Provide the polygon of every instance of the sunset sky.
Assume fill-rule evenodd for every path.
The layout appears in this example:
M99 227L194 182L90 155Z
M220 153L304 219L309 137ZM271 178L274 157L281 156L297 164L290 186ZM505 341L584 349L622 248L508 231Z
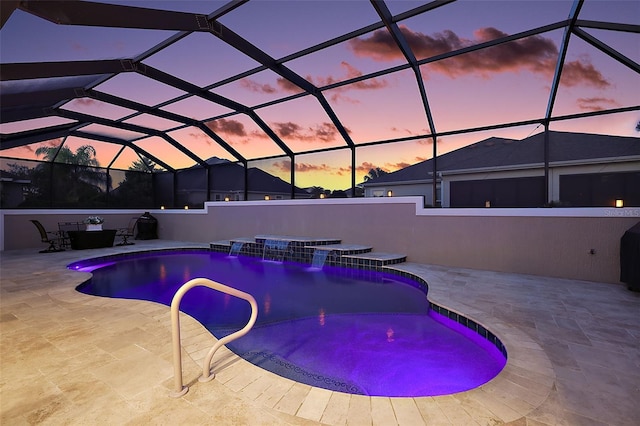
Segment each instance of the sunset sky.
M422 65L420 71L437 133L545 117L564 28L560 28L497 46ZM307 48L381 21L370 1L294 1L252 0L221 17L218 21L275 59L285 58ZM569 16L572 1L480 1L459 1L398 22L401 31L418 60L561 21ZM17 9L0 31L0 63L97 60L135 58L177 33L169 31L56 25ZM322 93L356 145L431 134L414 72L410 68L326 90ZM553 112L553 117L640 105L640 79L639 74L574 35L570 41ZM385 27L283 64L318 88L407 63ZM192 33L141 62L200 87L207 87L260 65L209 33ZM309 95L255 110L258 116L296 153L347 146L317 99ZM193 96L161 107L165 110L200 120L215 118L206 125L249 160L283 155L282 149L248 116ZM296 155L296 186L303 187L318 185L332 190L350 187L351 150ZM302 92L299 88L268 69L233 82L214 86L210 91L251 108ZM374 166L389 172L432 157L431 137L356 149L357 183ZM182 91L129 71L114 76L93 89L153 107L186 94ZM550 130L635 136L640 111L553 123ZM191 167L194 162L163 139L95 124L81 130L128 140L159 157L173 168ZM640 1L586 0L578 19L640 25ZM492 136L522 139L544 129L536 124L493 131L439 137L437 150L440 154ZM234 161L233 157L197 128L187 127L167 133L204 160L214 156ZM640 63L640 37L638 33L587 28L583 30L636 63ZM100 165L126 169L138 157L128 148L116 159L121 146L71 137L65 142L72 150L87 143L95 146ZM111 1L107 3L208 14L225 3L208 1L148 1ZM118 120L135 112L88 98L78 98L63 105L62 109ZM2 134L70 122L63 118L53 117L1 124ZM250 163L289 181L290 161L286 156ZM124 121L164 131L178 128L182 124L145 114ZM38 90L44 81L2 81L5 94ZM1 156L32 159L39 144L0 151ZM425 2L387 0L386 5L394 16Z

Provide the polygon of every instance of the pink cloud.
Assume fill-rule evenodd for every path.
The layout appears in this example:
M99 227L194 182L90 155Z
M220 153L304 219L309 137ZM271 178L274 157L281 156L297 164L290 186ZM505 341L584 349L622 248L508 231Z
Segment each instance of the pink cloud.
M272 86L268 84L261 84L254 81L248 78L244 78L239 81L241 87L255 93L264 93L269 94L276 93L277 89Z
M385 172L389 172L389 170L383 166L379 166L373 163L369 162L362 162L361 164L356 167L356 170L360 172L368 173L370 170L379 168Z
M360 102L343 94L349 90L375 90L388 87L389 83L388 81L382 78L373 78L366 80L357 82L346 87L339 87L332 90L330 99L335 102L345 102L353 104L359 103ZM341 68L344 72L344 76L340 78L331 76L314 78L310 76L306 76L307 80L320 87L330 85L345 80L356 78L364 75L361 71L354 67L346 61L342 61L340 64Z
M415 132L411 130L406 128L402 128L402 129L394 126L390 128L391 131L404 134L411 136L416 136L420 135L429 134L430 130L425 128L420 130L419 132ZM418 142L416 143L422 144L426 144L432 142L429 140L421 139L416 141Z
M291 161L287 160L281 160L283 161L278 161L273 163L272 166L275 170L282 172L290 172L291 170Z
M430 146L432 145L433 141L434 140L430 137L426 138L423 138L416 141L419 145ZM447 141L441 138L436 138L436 141L438 145L442 144L443 143ZM428 131L425 131L425 133L428 133Z
M200 140L204 142L209 145L212 145L212 139L208 136L203 133L190 132L189 131L188 136L196 140Z
M95 100L91 98L85 97L81 97L83 98L76 98L74 102L80 105L84 106L101 105Z
M336 170L335 174L339 176L350 175L351 173L351 168L349 167L340 167Z
M578 98L577 103L578 107L582 110L591 111L598 111L613 107L617 107L621 105L613 99L609 98L597 97L591 98Z
M558 57L558 48L552 40L539 35L525 38L431 63L429 69L452 78L472 74L487 78L496 73L528 71L549 77L553 75ZM426 58L507 36L507 34L495 28L481 28L475 31L473 40L462 38L450 30L428 35L412 30L405 26L399 27L417 58ZM382 61L402 59L402 54L395 46L392 38L386 29L375 30L371 36L353 39L348 44L356 55ZM563 82L568 85L584 84L602 88L611 85L598 70L584 58L566 63L563 74Z
M275 87L269 84L262 84L254 81L249 78L240 79L240 86L249 91L256 93L270 94L279 93L287 93L291 94L300 93L302 89L285 78L277 78ZM344 97L343 92L347 90L374 90L387 87L389 82L380 78L373 78L365 81L360 81L349 86L349 88L337 88L332 93L331 99L334 101L344 101L354 103L358 103L357 101ZM356 78L364 74L362 72L345 61L341 61L340 65L343 72L343 77L325 76L327 77L320 76L318 77L306 76L306 80L318 87L326 86L348 79Z
M280 77L279 77L276 82L278 86L281 89L286 92L293 93L298 93L302 91L299 87L288 80L284 78Z
M395 171L400 169L405 168L411 165L412 165L412 163L406 162L399 162L397 163L386 163L385 166L391 170Z
M276 80L276 85L266 84L259 83L247 77L239 80L240 87L249 91L256 93L268 94L287 93L293 94L302 92L301 88L282 77L278 77Z
M611 85L604 77L588 60L584 58L580 60L565 62L561 78L561 84L571 87L583 84L589 85L599 89L604 89Z
M244 124L237 120L220 118L222 119L213 120L205 123L212 131L224 137L233 139L226 141L232 145L240 143L245 144L251 143L252 139L268 139L268 136L264 133L260 131L256 131L248 132L245 127Z
M236 136L245 137L248 135L244 126L242 123L236 120L228 119L221 118L221 119L210 121L205 124L213 131L217 133Z
M296 172L314 172L318 171L327 172L331 172L332 168L326 164L321 164L315 165L317 164L302 163L296 162L295 166Z
M390 173L407 167L420 162L421 162L427 159L423 157L416 156L413 163L407 162L402 161L394 163L387 162L382 165L375 164L370 162L364 162L357 166L357 171L363 173L368 174L370 170L379 168L386 173Z
M337 129L330 122L325 122L311 127L305 128L293 122L276 122L271 124L278 135L284 139L290 138L302 141L315 141L330 142L335 140L338 135Z
M340 81L356 78L362 76L362 72L345 61L341 61L340 65L342 70L344 70L344 78L337 78L332 76L324 77L316 77L317 85L322 86L333 84ZM388 81L383 79L375 78L357 82L350 86L350 89L367 90L374 90L387 87L388 85ZM307 78L313 80L310 76Z
M295 171L300 173L311 172L331 172L333 168L325 164L318 164L320 165L305 163L295 162ZM281 160L283 161L273 162L273 168L281 172L291 172L291 160Z

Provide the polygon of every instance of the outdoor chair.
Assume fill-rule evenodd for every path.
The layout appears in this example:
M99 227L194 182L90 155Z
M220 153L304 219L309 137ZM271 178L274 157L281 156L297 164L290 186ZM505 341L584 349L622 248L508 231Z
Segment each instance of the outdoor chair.
M57 252L65 250L61 246L62 239L59 232L50 232L46 231L43 225L37 220L29 220L34 224L38 230L40 234L42 242L50 244L48 248L40 251L40 253Z
M71 245L70 239L68 231L78 231L82 230L83 222L60 222L58 223L60 242L61 248L69 248Z
M136 243L131 242L127 239L134 236L134 231L138 221L138 217L131 218L127 227L125 228L121 228L117 229L116 236L122 239L116 246L128 245L132 245Z

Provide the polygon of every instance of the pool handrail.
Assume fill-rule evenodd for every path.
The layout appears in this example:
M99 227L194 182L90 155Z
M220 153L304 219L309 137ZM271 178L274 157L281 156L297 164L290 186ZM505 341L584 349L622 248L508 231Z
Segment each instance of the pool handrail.
M172 337L173 353L174 375L174 390L170 392L170 396L176 398L180 397L187 393L189 388L183 385L182 374L181 349L180 336L179 305L185 293L194 287L199 286L203 286L246 300L251 306L251 315L249 320L243 328L218 340L210 350L207 355L203 363L203 374L198 380L202 382L209 381L215 377L211 372L211 362L216 351L223 345L243 336L248 333L255 323L258 313L258 307L255 298L249 294L209 279L205 278L195 278L188 281L179 288L173 297L171 304Z

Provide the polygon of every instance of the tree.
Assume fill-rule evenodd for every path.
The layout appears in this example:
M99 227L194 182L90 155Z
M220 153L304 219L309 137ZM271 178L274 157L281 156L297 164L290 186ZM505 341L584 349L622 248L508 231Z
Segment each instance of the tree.
M147 157L141 156L139 160L133 161L128 170L134 171L149 172L153 172L157 170L156 163L151 160Z
M114 205L125 207L139 207L141 208L153 206L153 188L152 173L157 170L156 164L151 160L143 156L139 160L133 161L129 168L125 173L125 177L118 187L113 191L111 199Z
M379 167L376 167L369 170L368 174L364 177L364 181L367 182L374 179L378 178L388 173Z
M311 194L311 198L317 199L318 198L325 197L329 197L330 193L330 191L323 188L324 187L318 186L314 186L310 188L309 193Z
M39 164L30 171L31 188L22 206L89 207L106 206L106 191L111 185L110 179L105 171L100 170L95 148L90 145L82 145L74 152L66 146L42 146L36 150L36 155L47 161Z

